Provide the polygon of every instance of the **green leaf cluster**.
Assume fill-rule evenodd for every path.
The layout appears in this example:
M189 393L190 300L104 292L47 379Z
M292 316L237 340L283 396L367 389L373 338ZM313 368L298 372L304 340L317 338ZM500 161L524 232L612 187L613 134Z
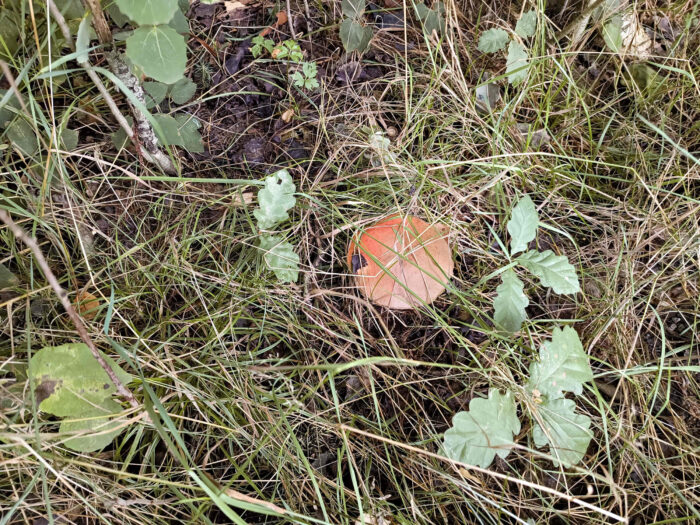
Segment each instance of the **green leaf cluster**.
M294 246L290 243L285 241L281 235L272 235L262 231L269 231L289 218L288 211L293 208L297 201L294 195L296 188L291 176L287 170L280 170L266 178L264 186L258 193L258 206L253 212L261 234L259 242L259 246L267 266L273 271L278 279L283 282L297 282L299 270L299 257L294 251Z
M183 78L187 59L187 49L186 42L182 34L189 30L187 22L177 0L114 0L120 12L138 26L126 40L126 55L132 63L143 70L144 74L160 82L172 84Z
M583 350L577 333L570 327L553 330L551 340L543 343L538 361L532 363L526 389L531 396L525 406L534 422L532 437L536 447L548 446L555 466L562 465L568 467L582 460L592 437L590 429L591 419L575 412L575 401L563 397L565 392L582 393L583 383L593 379L588 357ZM501 392L497 389L491 388L487 399L477 398L471 400L468 411L459 412L453 419L453 426L445 432L443 446L446 455L454 460L486 468L490 465L496 455L505 459L514 445L513 436L520 432L521 425L517 415L516 401L511 391Z
M43 348L31 357L29 368L29 378L41 411L65 418L59 426L59 433L69 436L65 443L67 447L80 452L90 452L102 449L112 441L122 430L114 420L114 416L121 411L121 407L112 397L116 392L116 387L85 344L81 343L73 343L60 346ZM132 377L105 354L101 355L123 384L131 383Z
M506 72L509 83L517 84L526 79L529 68L529 55L528 50L523 43L511 38L507 31L499 28L491 28L481 34L478 44L478 49L485 53L495 53L504 50L507 45ZM537 13L534 9L522 14L516 24L514 31L517 36L524 40L535 35L537 24Z
M339 33L343 46L348 53L355 51L362 53L368 49L373 35L372 27L364 24L363 19L366 7L366 0L342 0L341 6L344 18L340 24Z
M555 255L550 249L540 253L536 250L530 250L516 258L515 262L539 278L541 284L552 289L557 294L575 294L581 290L574 266L570 264L566 256ZM524 284L511 268L501 274L502 284L497 287L494 302L494 320L497 326L509 333L517 332L527 317L526 308L529 302L523 292ZM527 250L529 243L535 239L539 224L539 217L533 201L526 195L514 207L506 228L510 236L510 255L514 256Z

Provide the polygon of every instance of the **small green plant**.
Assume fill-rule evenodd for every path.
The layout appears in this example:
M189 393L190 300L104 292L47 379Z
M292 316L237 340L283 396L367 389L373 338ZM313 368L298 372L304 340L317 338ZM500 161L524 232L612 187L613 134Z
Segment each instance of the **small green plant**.
M555 255L550 249L543 252L535 250L526 251L529 243L534 240L539 226L539 217L534 204L529 196L524 196L512 210L510 219L507 224L507 230L510 236L510 258L522 252L521 256L514 258L508 268L501 273L502 284L496 288L497 294L494 300L494 321L499 328L512 333L517 332L527 317L526 308L530 302L524 293L524 285L512 267L516 265L523 267L539 278L541 284L550 288L557 294L573 294L581 291L575 269L564 255Z
M416 13L419 20L422 24L424 30L427 35L432 35L434 31L439 35L445 32L446 27L445 8L444 3L438 0L431 9L424 3L415 4Z
M317 66L315 62L305 62L301 64L302 69L293 73L291 76L293 83L297 88L311 90L318 89L320 86L317 79Z
M581 461L592 438L590 428L591 420L586 416L575 412L575 402L564 397L564 392L571 392L578 395L582 393L583 383L591 381L593 377L588 358L574 329L568 326L562 329L554 328L550 340L545 342L540 349L539 360L531 363L529 370L530 376L521 394L522 403L533 422L532 437L537 448L548 446L555 466L562 465L568 467ZM514 445L514 436L520 432L521 424L517 416L516 394L508 390L503 393L495 388L490 388L487 398L475 398L470 401L469 410L460 412L453 418L453 426L444 433L444 450L449 458L484 468L489 466L496 455L502 458L507 457Z
M555 465L571 466L581 460L592 437L589 417L575 413L575 402L563 396L568 391L580 396L584 382L592 381L592 371L576 330L568 326L562 329L554 328L550 339L541 346L538 360L530 364L529 377L524 388L502 393L498 389L490 388L487 399L475 398L470 402L469 411L459 413L454 417L453 426L444 435L444 449L449 458L483 467L490 465L496 455L505 459L514 445L513 436L520 432L521 425L517 415L516 398L520 400L534 423L532 437L536 447L548 446ZM549 250L542 252L527 249L530 242L535 239L540 220L530 196L524 196L513 209L506 228L510 236L510 257L525 252L514 260L501 274L502 282L497 288L494 319L496 326L506 332L517 332L527 317L525 309L530 302L524 293L524 285L512 268L516 265L523 266L539 278L542 284L551 288L557 293L568 294L579 292L580 286L574 269L565 256L557 256Z
M265 178L264 188L258 192L258 206L253 212L256 219L259 232L259 248L264 253L263 257L267 265L275 274L278 279L283 282L297 282L299 269L299 257L294 251L294 246L285 240L281 235L273 234L271 230L289 218L288 211L293 208L296 202L294 195L296 188L288 171L283 169Z
M304 58L300 45L294 40L285 40L274 47L271 53L272 57L279 60L287 59L288 60L297 63L301 63Z
M272 53L275 46L275 42L271 39L267 39L260 35L258 35L251 40L252 45L251 48L251 52L254 58L259 58L262 54L263 50L265 50L269 53Z
M529 68L529 55L527 47L520 41L512 38L507 31L499 28L493 28L484 32L481 36L478 43L478 49L485 53L497 53L508 47L506 65L506 74L510 84L517 84L526 79ZM532 37L535 33L537 25L537 14L535 10L531 10L522 14L515 27L514 32L522 40Z
M59 434L67 436L65 444L68 448L81 452L92 452L105 448L124 428L114 421L114 416L122 410L121 405L112 398L117 389L86 345L82 343L71 343L60 346L43 348L32 356L29 366L29 378L41 411L63 418L59 427ZM132 377L108 357L103 355L106 362L114 371L118 379L124 384L131 382Z

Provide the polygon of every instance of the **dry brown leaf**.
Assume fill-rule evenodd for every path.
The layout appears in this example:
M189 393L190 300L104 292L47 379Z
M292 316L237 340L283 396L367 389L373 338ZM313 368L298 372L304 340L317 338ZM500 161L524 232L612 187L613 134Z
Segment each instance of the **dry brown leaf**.
M641 59L648 58L652 55L653 43L651 39L647 34L639 20L637 14L633 11L628 11L622 15L621 34L624 52L627 54L635 55L635 57Z
M404 218L393 216L370 227L350 242L347 261L354 275L357 286L370 300L380 305L395 309L411 309L433 301L445 290L446 284L453 275L454 265L451 252L445 234L417 217L409 216Z
M294 114L294 109L290 108L288 109L282 113L281 118L285 123L286 123L290 122Z
M86 320L92 320L96 317L100 304L99 300L92 293L85 291L80 291L76 296L74 303L74 305L78 313Z

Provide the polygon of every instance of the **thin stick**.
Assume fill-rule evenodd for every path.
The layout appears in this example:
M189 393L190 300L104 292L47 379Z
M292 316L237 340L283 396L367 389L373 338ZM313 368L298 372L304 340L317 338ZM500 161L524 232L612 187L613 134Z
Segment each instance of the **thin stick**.
M89 348L93 355L115 386L119 395L126 399L132 408L139 408L139 404L130 390L119 380L114 371L107 363L88 334L87 328L69 300L67 292L63 289L54 275L35 240L30 236L17 224L13 220L7 211L0 209L0 219L8 228L16 238L28 246L34 255L40 268L68 314L82 340Z

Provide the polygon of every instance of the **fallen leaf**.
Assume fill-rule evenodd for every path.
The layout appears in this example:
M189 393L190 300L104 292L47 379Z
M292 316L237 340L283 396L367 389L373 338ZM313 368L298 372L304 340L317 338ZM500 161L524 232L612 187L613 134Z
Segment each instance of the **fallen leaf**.
M281 118L285 123L286 123L290 122L294 114L294 109L290 108L288 109L282 113Z
M286 11L279 11L276 16L278 20L272 25L267 27L261 31L260 36L264 37L271 33L273 29L278 29L282 25L288 22L288 16ZM273 59L274 57L274 51L273 53Z
M100 304L99 299L91 293L86 291L82 291L77 294L74 304L79 314L86 320L92 320L96 317Z

